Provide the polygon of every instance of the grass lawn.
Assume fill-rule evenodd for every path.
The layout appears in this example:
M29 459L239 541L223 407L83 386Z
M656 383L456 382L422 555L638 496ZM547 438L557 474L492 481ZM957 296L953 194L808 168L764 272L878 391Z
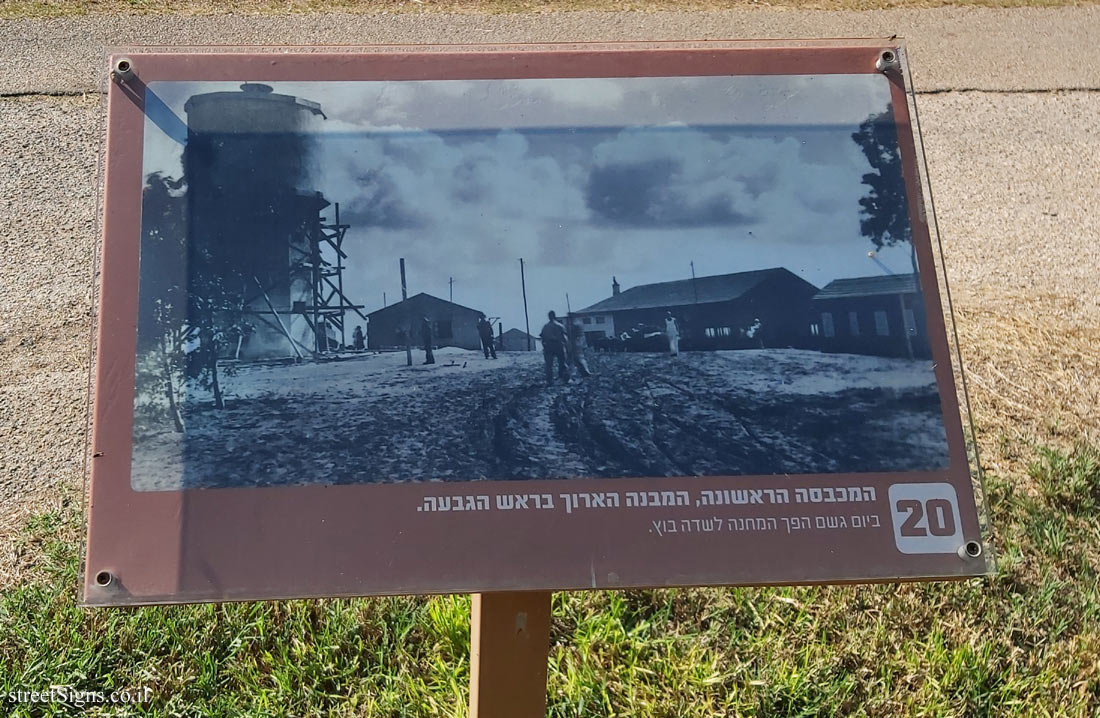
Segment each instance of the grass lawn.
M784 8L814 10L870 10L891 8L982 7L1050 7L1094 4L1098 0L231 0L225 3L214 0L1 0L0 18L54 17L91 14L268 14L327 12L421 12L510 13L593 10L612 11L713 10L744 8Z
M806 716L829 715L978 716L1100 716L1100 450L1081 445L1069 454L1040 449L1026 477L987 477L1000 563L995 577L952 583L813 588L670 590L555 594L550 654L549 714L553 716ZM84 715L464 716L469 672L468 596L279 602L86 611L76 604L82 524L76 500L29 522L16 552L35 565L27 579L0 596L0 699L13 690L41 690L55 684L100 691L149 686L154 699L140 708L85 708ZM0 713L17 716L69 715L72 708L5 704Z

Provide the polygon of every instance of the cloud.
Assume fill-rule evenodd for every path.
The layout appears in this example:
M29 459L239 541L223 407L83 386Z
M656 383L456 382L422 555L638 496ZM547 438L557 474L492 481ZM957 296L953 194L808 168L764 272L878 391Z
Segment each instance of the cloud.
M676 124L657 128L626 128L615 137L596 146L584 196L596 223L626 228L645 229L669 228L732 227L759 224L777 225L804 217L813 223L840 210L852 215L853 177L857 185L863 163L852 163L854 148L840 164L823 165L805 161L801 142L793 137L774 138L702 131Z
M684 163L676 158L660 157L632 162L617 163L594 167L590 173L586 191L586 200L598 221L624 227L649 228L748 224L754 220L736 210L737 196L745 190L734 181L715 177L705 186L687 186L684 180Z
M327 198L341 204L341 219L352 225L348 240L361 240L364 251L356 251L351 261L357 273L391 272L389 267L379 270L374 256L405 256L411 271L454 272L487 275L513 264L519 256L557 258L562 262L584 261L585 243L558 244L549 252L546 243L587 222L589 213L575 177L578 170L550 156L532 153L529 141L520 133L504 131L495 133L451 135L427 132L360 133L326 137L319 143L322 156L319 183Z
M362 227L376 227L392 229L409 229L426 225L426 218L407 203L393 177L378 169L369 169L353 176L350 181L357 190L343 206L343 220Z
M836 270L843 258L865 258L858 222L858 199L865 192L859 181L869 166L849 136L853 128L761 129L673 124L580 132L570 130L423 131L395 125L365 128L343 120L328 121L328 131L318 137L317 188L341 207L341 218L352 225L345 244L349 257L345 285L353 297L377 309L384 290L391 302L398 296L397 257L406 258L410 292L424 291L447 298L452 277L456 302L509 316L505 324L514 325L522 319L522 304L501 303L501 292L519 298L518 257L527 259L527 293L533 307L559 307L568 292L575 307L604 298L612 274L631 285L688 276L688 258L704 272L717 273L766 266L788 266L820 284L842 273L859 274L859 270Z

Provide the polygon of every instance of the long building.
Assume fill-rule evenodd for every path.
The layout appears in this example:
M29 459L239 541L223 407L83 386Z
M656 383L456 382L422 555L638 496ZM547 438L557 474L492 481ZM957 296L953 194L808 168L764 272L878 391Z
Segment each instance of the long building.
M598 346L600 342L640 331L663 329L666 315L671 312L680 325L682 349L715 349L792 346L805 347L812 345L809 319L812 298L818 291L816 287L783 267L639 285L623 290L615 277L612 282L612 296L572 314L573 322L580 321L588 343Z
M481 347L477 324L482 312L424 293L420 293L402 301L368 314L367 349L380 350L405 346L407 342L413 346L420 346L420 329L424 316L428 317L432 327L434 345L438 347L452 346L475 350ZM405 334L411 328L411 337Z
M929 358L931 354L923 305L916 274L872 276L840 279L831 282L814 296L815 322L822 351L916 358Z

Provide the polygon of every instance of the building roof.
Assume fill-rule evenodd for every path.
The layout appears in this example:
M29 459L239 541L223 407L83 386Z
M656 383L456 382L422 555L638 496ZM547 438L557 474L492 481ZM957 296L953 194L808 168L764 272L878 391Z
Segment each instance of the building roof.
M629 288L616 295L580 310L576 313L608 312L634 309L657 308L729 301L739 298L765 281L774 277L785 275L796 276L784 267L767 269L641 285Z
M479 314L483 312L459 304L447 301L426 293L421 292L397 303L391 304L386 307L374 311L367 314L368 318L378 314L389 312L401 308L410 307L414 311L422 311L418 307L447 305L453 309Z
M916 274L907 274L885 275L838 279L831 282L815 295L813 299L833 299L882 295L915 294L919 291Z
M524 331L517 328L512 328L503 332L502 336L507 337L513 337L518 335L519 338L524 338L529 336L533 339L537 339L538 337L531 335L526 334Z

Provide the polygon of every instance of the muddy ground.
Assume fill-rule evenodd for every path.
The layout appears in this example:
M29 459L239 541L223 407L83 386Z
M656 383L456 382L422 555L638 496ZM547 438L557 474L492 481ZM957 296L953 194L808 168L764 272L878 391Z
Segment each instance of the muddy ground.
M132 483L140 490L192 487L441 480L846 472L935 469L946 464L946 450L939 403L929 363L787 350L686 353L675 359L659 354L601 354L590 357L596 376L545 386L541 353L511 353L494 362L475 352L447 349L435 365L406 367L404 354L369 355L323 364L243 367L223 380L230 398L226 410L213 410L204 396L189 403L186 435L180 436L163 422L138 426Z

